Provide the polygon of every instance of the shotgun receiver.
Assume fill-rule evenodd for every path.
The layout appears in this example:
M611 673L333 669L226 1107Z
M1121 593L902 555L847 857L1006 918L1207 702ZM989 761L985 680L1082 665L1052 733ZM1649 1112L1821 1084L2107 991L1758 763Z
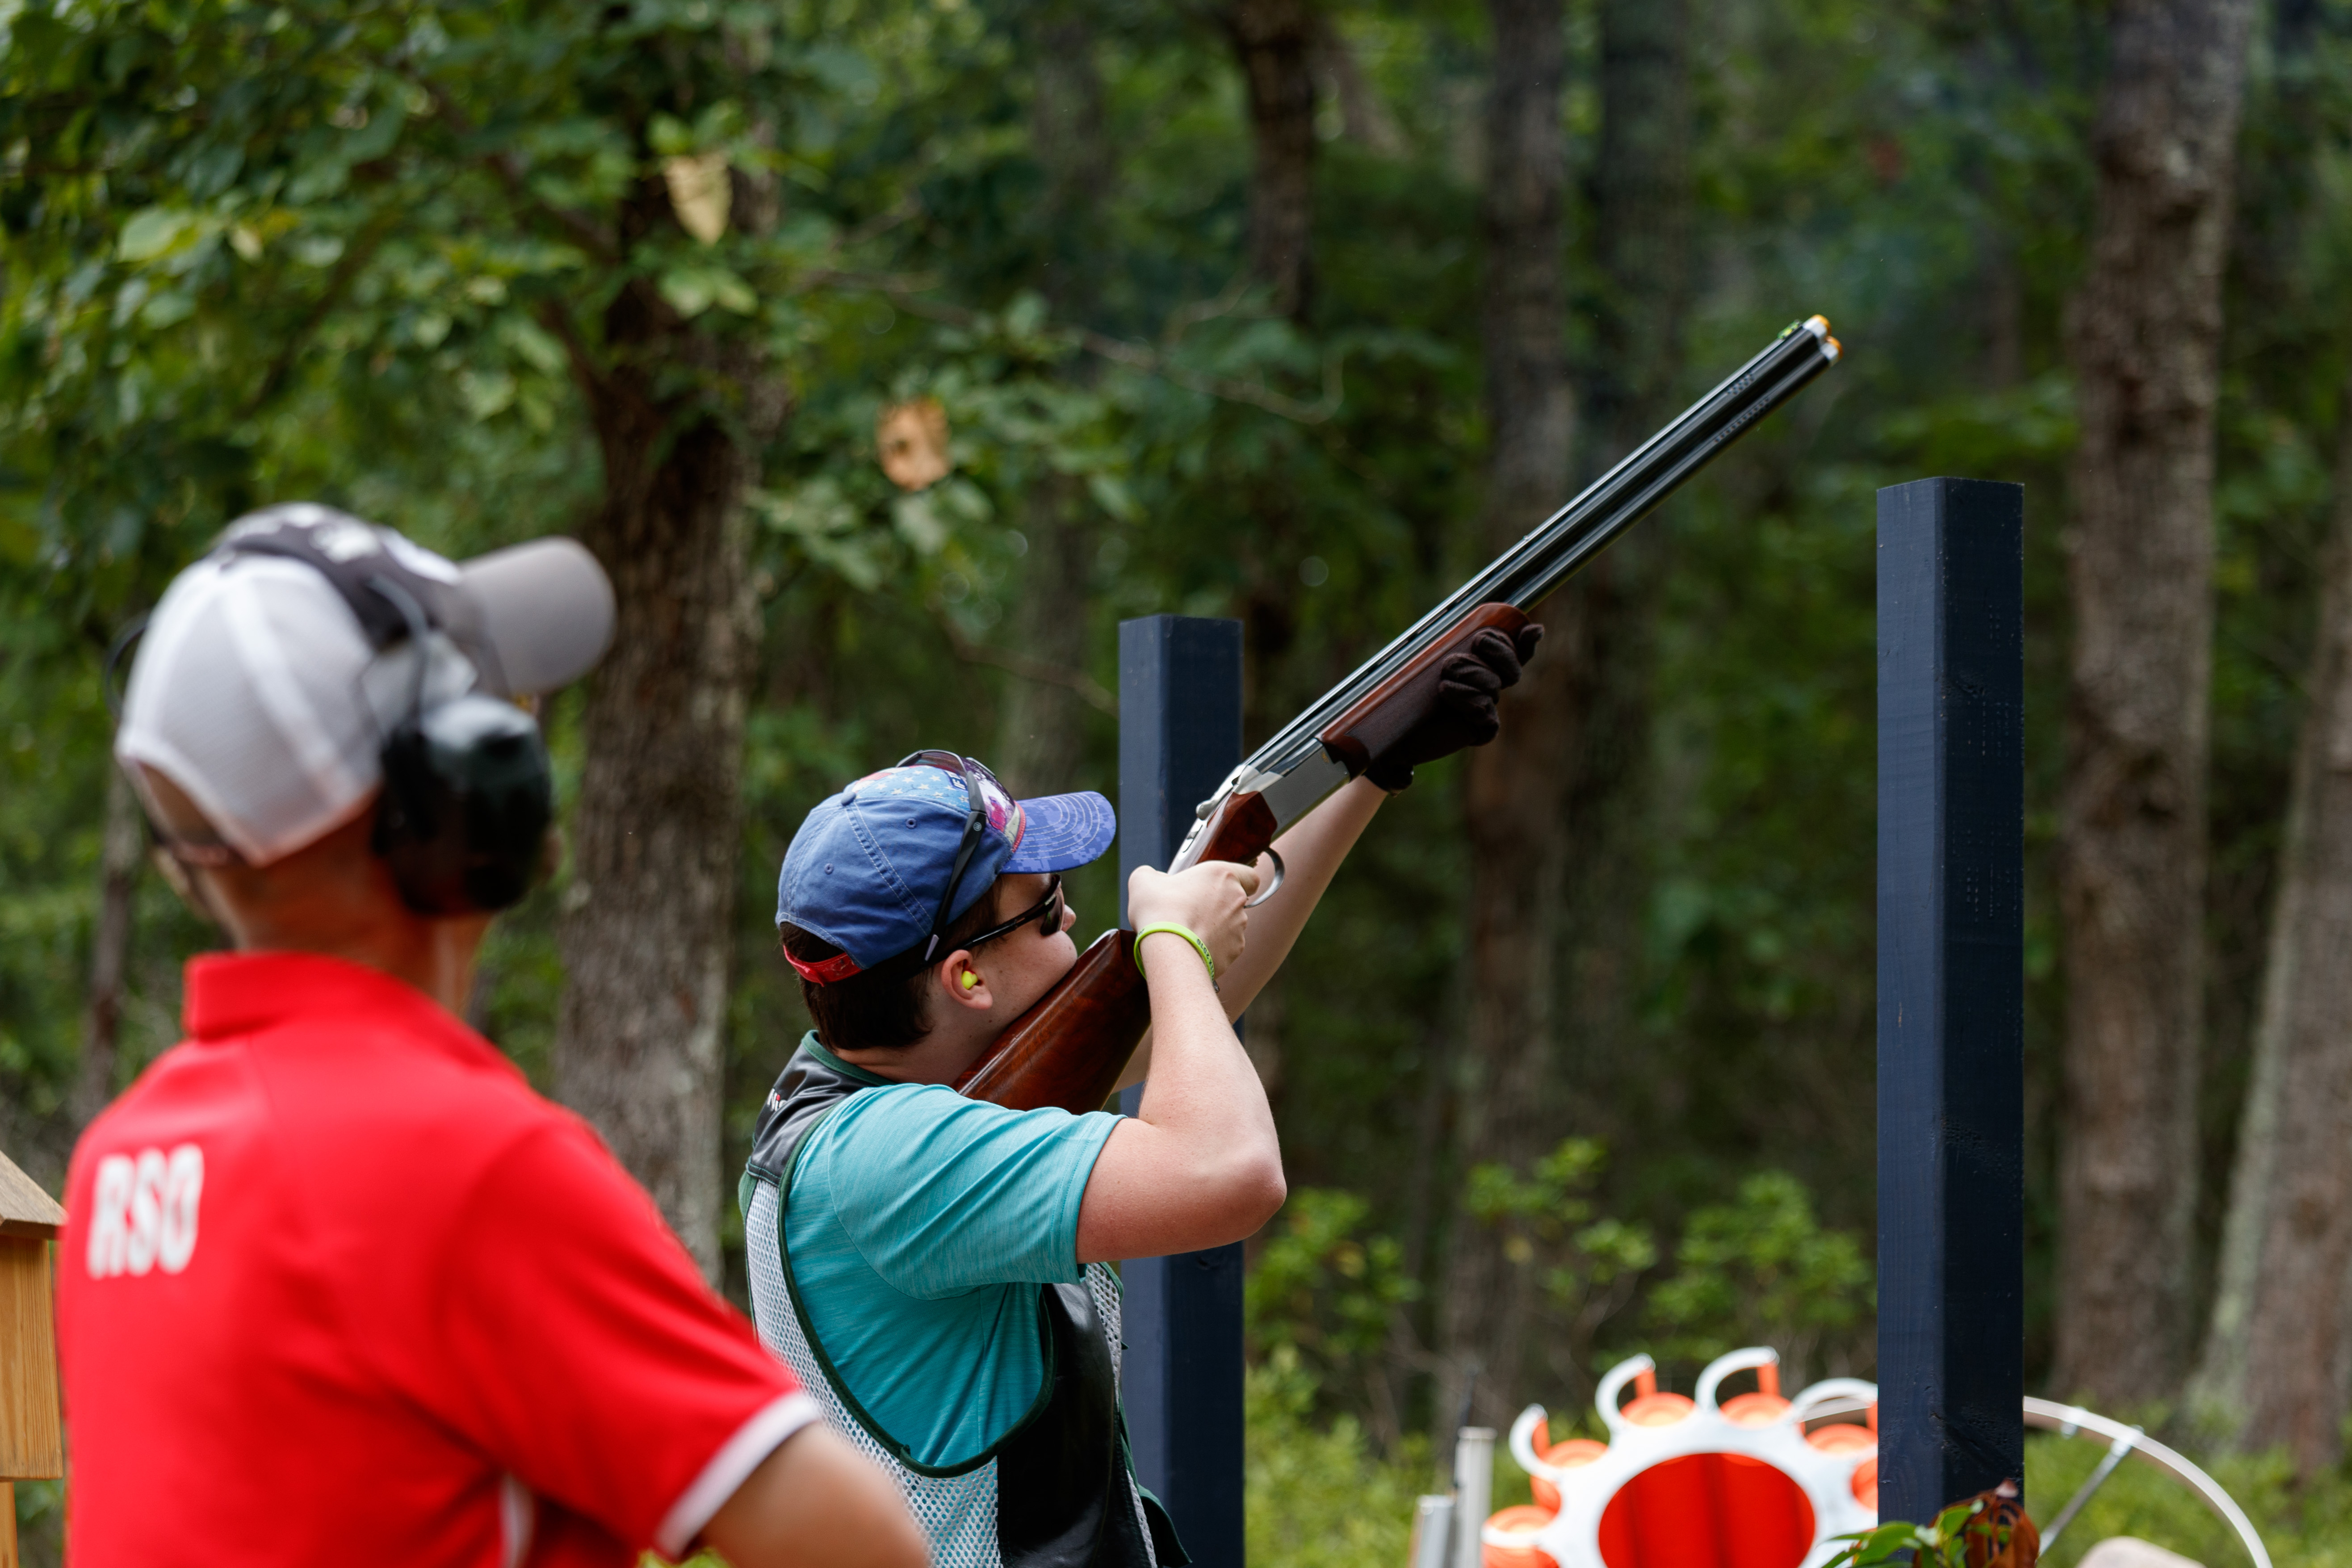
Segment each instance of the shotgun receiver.
M1303 711L1241 763L1206 802L1170 868L1178 870L1208 858L1251 864L1292 824L1339 785L1363 771L1433 709L1441 666L1485 628L1517 633L1532 608L1620 534L1663 501L1756 421L1795 395L1841 356L1825 318L1815 316L1784 330L1775 341ZM1055 1105L1077 1113L1101 1108L1150 1024L1148 992L1133 961L1130 932L1113 929L1093 943L1057 985L1016 1021L955 1086L967 1095L1020 1110Z

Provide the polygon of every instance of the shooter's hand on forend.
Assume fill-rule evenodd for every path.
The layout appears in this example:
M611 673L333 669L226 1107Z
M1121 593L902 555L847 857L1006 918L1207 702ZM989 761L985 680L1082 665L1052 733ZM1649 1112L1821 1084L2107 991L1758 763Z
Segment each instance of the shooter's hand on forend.
M1494 741L1499 731L1498 701L1500 691L1517 683L1541 639L1542 626L1529 624L1512 637L1491 627L1472 639L1466 651L1454 655L1441 667L1436 707L1365 769L1365 776L1390 794L1401 791L1412 782L1414 766Z

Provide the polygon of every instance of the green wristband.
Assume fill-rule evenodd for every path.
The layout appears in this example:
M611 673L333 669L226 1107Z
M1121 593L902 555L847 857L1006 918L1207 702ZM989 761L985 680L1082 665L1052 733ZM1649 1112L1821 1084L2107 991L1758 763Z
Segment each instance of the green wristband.
M1144 973L1142 945L1144 939L1152 934L1168 933L1179 935L1191 944L1199 954L1207 970L1213 988L1215 982L1215 964L1208 946L1199 935L1184 926L1169 921L1146 927L1137 932L1134 939L1134 955L1139 973Z

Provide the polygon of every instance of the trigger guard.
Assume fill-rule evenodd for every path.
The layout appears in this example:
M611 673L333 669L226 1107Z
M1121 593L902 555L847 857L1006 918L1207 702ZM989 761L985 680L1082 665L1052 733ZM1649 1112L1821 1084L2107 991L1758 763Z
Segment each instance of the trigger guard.
M1273 861L1274 872L1272 882L1244 903L1244 909L1253 909L1264 903L1278 890L1285 879L1286 870L1283 860L1279 854L1269 847L1264 853Z

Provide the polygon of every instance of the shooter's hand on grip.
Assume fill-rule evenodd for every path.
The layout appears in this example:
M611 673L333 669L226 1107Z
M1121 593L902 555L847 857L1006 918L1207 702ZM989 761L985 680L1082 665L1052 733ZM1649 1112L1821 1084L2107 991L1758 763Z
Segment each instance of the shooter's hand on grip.
M1448 658L1441 667L1435 704L1428 714L1371 763L1363 774L1383 790L1395 794L1412 783L1414 766L1493 742L1500 730L1499 692L1516 684L1542 637L1542 626L1531 624L1519 628L1515 637L1491 627L1477 634L1465 649Z
M1259 875L1254 868L1223 861L1203 861L1172 875L1139 866L1130 876L1128 906L1130 923L1139 933L1154 925L1171 924L1186 928L1206 942L1219 975L1229 972L1243 954L1249 916L1244 904L1259 887Z
M1079 1261L1155 1257L1223 1245L1255 1233L1273 1216L1286 1195L1279 1143L1263 1085L1243 1050L1199 958L1183 937L1165 931L1139 938L1149 975L1153 1062L1134 1116L1119 1120L1096 1158L1079 1209L1076 1242ZM1255 869L1231 861L1202 861L1172 875L1139 868L1130 876L1128 914L1140 933L1157 925L1181 925L1207 943L1221 973L1241 956L1247 919L1243 904L1260 884Z

